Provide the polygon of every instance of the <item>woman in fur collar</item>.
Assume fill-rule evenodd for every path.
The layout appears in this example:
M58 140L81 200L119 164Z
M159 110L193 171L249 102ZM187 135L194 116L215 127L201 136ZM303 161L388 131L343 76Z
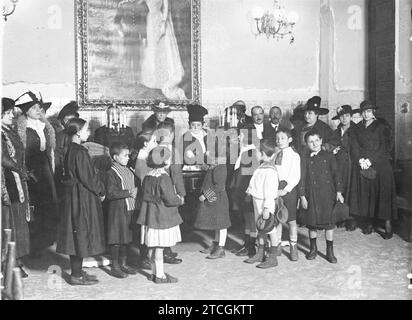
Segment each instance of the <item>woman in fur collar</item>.
M23 114L17 119L17 130L20 137L25 148L26 163L29 174L28 186L30 198L30 203L34 208L34 220L30 223L31 247L31 253L35 254L53 244L55 240L57 221L58 223L56 205L57 199L54 178L54 169L55 131L51 125L44 116L42 109L47 109L50 104L43 103L42 99L38 99L32 92L27 92L17 99L20 103L24 99L27 101L15 106L20 108Z

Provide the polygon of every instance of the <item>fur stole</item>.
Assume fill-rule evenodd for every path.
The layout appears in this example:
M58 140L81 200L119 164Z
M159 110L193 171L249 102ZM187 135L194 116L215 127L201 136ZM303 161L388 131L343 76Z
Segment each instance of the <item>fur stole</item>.
M45 123L46 150L54 173L55 167L54 151L56 147L56 140L55 131L53 127L47 119L41 119L39 120ZM27 136L26 132L27 126L27 118L24 114L17 118L17 131L24 146L26 149L27 141Z

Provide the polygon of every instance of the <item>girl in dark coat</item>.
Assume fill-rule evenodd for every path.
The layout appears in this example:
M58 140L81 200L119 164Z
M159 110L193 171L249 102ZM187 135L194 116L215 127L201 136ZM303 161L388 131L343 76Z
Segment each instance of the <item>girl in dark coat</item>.
M29 197L26 183L27 173L25 166L25 154L24 147L17 133L12 128L14 102L12 99L2 98L2 108L1 112L2 118L2 130L1 134L2 138L2 170L4 170L4 186L7 191L9 202L9 210L5 210L2 216L2 229L12 229L12 236L11 241L16 242L16 252L17 266L20 267L22 276L27 277L26 273L23 269L21 258L28 254L30 250L30 237L28 223L30 219Z
M317 255L317 248L316 241L318 229L325 229L325 233L327 246L327 260L331 263L336 263L337 260L333 252L333 233L336 221L332 213L336 201L345 202L342 193L342 184L335 157L332 153L322 150L322 138L319 132L311 131L306 134L305 139L310 151L310 153L302 157L301 166L301 180L299 190L300 199L302 208L307 211L303 216L304 222L307 226L309 230L310 246L310 253L305 257L309 260L315 259Z
M374 218L385 221L385 232L382 237L389 240L393 234L391 220L397 220L397 212L395 186L393 171L390 161L389 149L386 135L387 129L383 123L375 118L375 110L378 108L368 101L363 101L360 107L363 119L358 125L352 150L354 162L353 177L353 185L351 189L350 201L353 216L365 219L367 224L363 231L366 235L372 233L373 228L372 221ZM376 176L368 176L368 173L376 173Z
M111 169L107 172L106 179L106 196L108 201L107 208L107 241L110 246L112 258L112 263L111 272L114 277L121 278L125 278L130 274L137 274L136 270L128 266L126 262L127 258L127 247L132 241L132 218L136 208L136 200L138 188L136 186L137 180L135 175L127 166L129 159L130 151L127 145L120 143L114 143L109 150L113 161Z
M182 204L183 198L177 194L174 187L171 179L165 168L170 157L171 153L168 148L162 147L156 147L150 153L148 159L148 165L151 169L144 178L140 213L136 223L144 226L142 234L142 243L145 243L149 249L148 255L152 265L152 273L151 280L157 284L170 283L174 283L179 280L164 272L163 259L163 254L164 248L173 246L182 239L179 226L183 221L178 211L178 206Z
M21 140L25 148L25 157L27 169L29 173L28 188L30 199L30 203L34 208L34 218L29 225L31 240L31 253L36 254L53 244L56 239L56 233L59 218L57 208L57 196L54 178L55 164L55 159L54 155L56 146L54 129L42 114L43 102L35 96L31 91L21 96L18 101L23 102L26 97L27 102L17 105L22 110L23 114L17 119L17 129Z
M216 153L216 157L208 157L207 161L209 165L209 168L205 175L201 189L201 194L199 198L200 202L197 212L196 219L194 223L194 228L205 230L215 230L215 240L210 247L200 252L209 254L206 258L211 259L223 258L225 255L224 247L227 236L227 230L231 225L229 213L229 203L225 187L227 178L226 159L225 155Z
M331 139L331 142L334 146L333 153L335 156L342 181L343 193L343 197L349 202L349 193L351 186L351 178L352 162L350 150L352 144L355 137L356 124L351 121L353 113L355 113L350 105L345 105L338 108L336 116L331 120L341 120ZM346 228L349 232L355 230L353 226L353 220L349 219L349 215L339 217L337 221L338 224L346 221Z
M64 165L66 192L64 207L65 207L60 224L56 251L70 256L71 267L72 271L70 279L70 284L75 285L91 285L98 282L96 279L82 271L82 263L84 258L103 253L105 249L104 225L101 202L105 199L105 190L103 182L99 179L92 164L91 159L86 148L80 145L82 142L86 142L89 136L88 123L82 119L72 119L67 126L67 131L71 139L66 155Z

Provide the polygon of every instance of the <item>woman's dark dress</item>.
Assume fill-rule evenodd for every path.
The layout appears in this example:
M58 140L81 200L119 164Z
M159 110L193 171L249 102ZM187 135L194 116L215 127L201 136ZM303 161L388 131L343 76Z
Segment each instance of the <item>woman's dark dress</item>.
M59 218L59 214L57 208L57 197L55 183L52 168L50 151L46 148L45 152L40 150L40 138L34 129L26 127L26 163L28 171L36 178L28 180L28 187L30 198L30 204L34 206L34 220L30 224L31 244L33 250L43 249L53 244L56 239L56 235ZM45 127L44 132L47 141L48 134Z
M66 187L65 204L65 209L60 222L57 246L56 252L64 254L77 256L85 258L105 252L105 246L104 225L101 202L99 196L105 195L105 190L103 182L98 178L86 148L76 143L70 143L65 160Z
M345 131L342 136L341 125L335 130L332 137L331 142L335 147L340 147L340 149L335 156L337 164L340 174L342 181L343 195L345 202L350 205L350 201L349 192L352 184L351 177L351 173L353 165L350 152L351 145L353 144L353 139L356 139L355 135L356 125L352 121L350 127ZM349 216L342 216L342 221L348 220Z
M352 148L353 162L352 178L353 182L350 193L351 215L367 218L375 218L385 220L396 220L398 216L397 211L394 175L390 160L389 148L386 135L387 129L381 120L375 120L366 128L363 120L357 125L356 134ZM364 177L360 174L361 169L359 163L361 158L369 159L377 174L375 179L371 180Z

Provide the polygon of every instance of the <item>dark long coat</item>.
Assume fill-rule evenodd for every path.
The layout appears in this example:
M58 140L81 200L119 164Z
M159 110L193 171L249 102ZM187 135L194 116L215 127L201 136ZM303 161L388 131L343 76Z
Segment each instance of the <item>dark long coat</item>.
M336 160L333 154L322 149L318 154L311 158L308 153L302 157L301 166L301 181L299 185L299 196L305 196L308 202L308 211L301 213L302 223L311 227L318 228L332 228L337 221L332 214L336 199L337 192L342 192L342 183L337 165Z
M274 141L276 141L276 133L280 130L287 130L289 129L279 123L279 125L277 130L276 130L272 127L270 123L265 123L264 126L263 135L263 139L268 139Z
M293 137L293 145L295 149L302 157L304 153L309 152L305 141L304 140L304 135L308 132L314 130L320 133L322 137L323 141L323 146L327 151L331 151L332 147L329 142L333 135L333 131L324 121L318 120L311 128L306 125L302 127L298 127L294 129L292 133Z
M207 170L201 189L202 195L206 190L210 189L214 191L217 197L216 202L208 202L206 199L204 202L200 202L198 207L197 214L194 225L195 228L206 230L218 230L228 228L232 225L231 224L229 213L229 203L226 191L226 184L227 172L226 165L218 165Z
M116 130L108 128L107 126L103 126L95 130L94 137L94 142L98 143L107 147L110 148L113 143L118 142L126 144L131 150L134 146L134 136L132 128L126 126L126 130L118 132Z
M144 225L154 229L168 229L176 226L182 223L183 221L178 211L178 207L180 204L180 199L175 191L171 178L167 174L163 174L158 177L150 176L146 176L143 181L142 193L141 194L142 198L139 216L137 220L137 224Z
M93 166L89 155L86 148L76 143L70 143L65 160L66 185L65 208L59 227L57 246L57 252L64 254L82 257L87 257L99 254L105 251L104 223L101 202L99 196L105 195L105 190L103 182L99 179Z
M155 114L153 114L150 116L143 122L142 127L142 131L151 130L156 130L158 127L160 123L157 120ZM172 118L166 117L165 121L163 122L166 124L170 124L174 126L174 121Z
M351 214L358 216L386 220L397 219L396 192L393 170L390 161L389 147L387 144L387 138L385 134L387 131L385 124L378 120L376 120L366 128L363 120L357 125L356 134L352 149L353 160L354 164L352 172L353 183L351 187L350 197L351 209ZM359 159L369 159L377 174L376 179L370 180L363 177L360 173Z
M131 196L130 191L122 189L122 183L118 175L111 168L106 175L105 188L106 186L107 212L107 224L106 228L107 232L107 244L129 244L132 240L132 219L135 211L127 211L126 198ZM137 181L135 181L135 185L137 185Z
M2 130L2 167L4 171L5 185L9 196L10 204L9 209L2 213L2 229L8 228L12 230L12 241L16 241L16 258L22 257L28 254L30 250L30 236L27 218L30 218L29 205L29 197L25 174L26 170L25 165L25 154L24 147L17 133L17 132L3 125ZM16 181L13 172L18 174L20 178L19 187ZM20 200L18 188L23 192L24 197L24 201ZM8 140L14 150L13 155L10 151L7 146Z
M41 120L45 123L44 134L46 141L46 151L40 151L40 138L36 131L31 128L27 127L27 117L23 115L17 119L17 127L18 133L25 148L25 158L27 170L30 172L30 177L27 181L30 200L30 204L34 207L33 213L34 219L32 219L29 225L31 240L31 250L35 251L44 249L53 244L56 239L57 228L60 215L57 209L57 196L54 178L54 171L55 159L54 155L55 145L55 130L47 120Z
M343 191L343 195L346 201L349 194L350 187L351 181L351 176L352 162L350 149L354 139L356 139L356 125L353 121L351 124L342 136L341 125L334 131L330 142L336 147L340 147L340 149L335 156L342 180Z

